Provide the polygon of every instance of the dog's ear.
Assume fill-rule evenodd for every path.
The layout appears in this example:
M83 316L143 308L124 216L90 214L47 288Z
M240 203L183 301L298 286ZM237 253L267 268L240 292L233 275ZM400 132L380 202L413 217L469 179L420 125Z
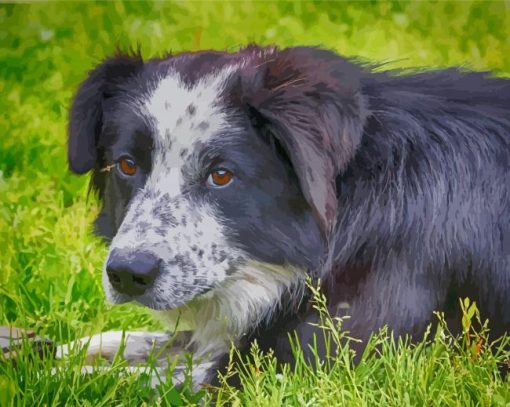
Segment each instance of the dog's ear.
M83 174L92 169L97 160L97 144L102 125L102 117L103 101L115 92L115 86L134 74L142 67L143 62L139 53L132 55L126 55L120 54L108 59L91 71L87 79L82 83L75 96L70 111L68 133L68 153L69 169L78 174Z
M282 50L268 49L255 51L263 60L256 61L252 66L247 66L241 75L242 101L264 118L272 133L280 142L288 154L299 179L302 190L307 201L310 205L325 236L329 236L336 221L337 201L335 179L346 167L353 156L361 138L366 112L359 85L361 73L360 68L332 52L315 48L301 47Z

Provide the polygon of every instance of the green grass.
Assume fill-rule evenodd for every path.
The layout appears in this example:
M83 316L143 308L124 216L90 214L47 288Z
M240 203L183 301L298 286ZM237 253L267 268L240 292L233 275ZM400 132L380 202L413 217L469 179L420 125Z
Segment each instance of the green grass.
M161 330L162 326L144 309L130 305L112 307L105 303L99 275L106 248L89 231L98 208L94 199L86 200L88 179L68 174L66 160L66 121L70 98L89 69L119 46L127 48L140 42L145 59L165 52L209 48L233 50L249 42L287 46L303 44L327 46L349 56L387 63L392 67L460 65L477 70L492 69L503 75L510 75L510 6L502 2L322 3L170 3L116 2L60 3L0 4L0 324L28 327L60 342L111 329ZM510 405L510 381L503 382L495 372L496 364L508 356L485 353L474 359L458 342L438 336L426 346L396 348L390 341L378 336L382 355L370 357L354 369L343 358L335 367L314 373L301 363L297 371L278 376L274 371L274 361L262 356L260 374L250 366L239 393L226 386L218 393L221 400L250 405L372 405ZM154 395L142 386L145 377L123 374L121 360L112 371L83 377L79 374L80 354L75 354L72 364L56 365L52 360L22 359L16 369L0 364L0 405L136 405L155 402ZM161 389L164 399L178 404L179 394L166 382ZM59 370L56 375L49 374L55 365ZM347 349L341 355L348 358Z

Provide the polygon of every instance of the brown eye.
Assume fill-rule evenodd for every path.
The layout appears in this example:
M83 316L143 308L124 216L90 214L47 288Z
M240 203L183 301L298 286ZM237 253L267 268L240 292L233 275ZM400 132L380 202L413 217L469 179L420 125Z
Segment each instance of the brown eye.
M223 169L218 169L211 172L207 180L208 184L213 187L223 187L227 185L232 181L233 175L230 171Z
M130 176L134 175L137 171L137 166L133 159L127 158L122 158L118 163L120 171L124 174Z

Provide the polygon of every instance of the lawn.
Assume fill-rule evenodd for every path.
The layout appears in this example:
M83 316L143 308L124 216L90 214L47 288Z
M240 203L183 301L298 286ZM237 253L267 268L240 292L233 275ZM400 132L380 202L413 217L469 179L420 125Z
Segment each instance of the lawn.
M90 225L99 208L94 196L87 198L87 178L69 174L66 161L66 127L68 107L74 91L92 67L119 47L126 49L140 44L144 59L172 52L213 48L234 50L249 42L284 45L320 45L363 60L387 63L387 67L458 66L478 70L494 70L500 75L510 75L510 2L374 2L355 3L311 2L302 3L146 2L65 2L0 5L0 325L26 326L60 343L109 329L156 330L163 328L145 309L131 305L113 306L106 304L102 293L100 273L106 250L102 242L91 234ZM270 356L255 357L257 364L240 369L245 386L239 391L226 387L214 393L220 402L238 405L428 405L485 405L510 406L510 377L503 381L497 373L499 363L508 358L508 354L466 350L466 338L456 341L442 331L417 347L402 346L398 349L382 335L373 339L380 349L355 368L350 365L348 349L343 350L336 365L313 372L301 362L294 372L276 373ZM185 389L177 392L168 381L161 384L158 396L144 385L145 375L124 375L120 359L112 370L83 377L78 371L83 358L77 351L69 364L23 357L16 368L0 361L0 405L93 405L188 404L201 397Z

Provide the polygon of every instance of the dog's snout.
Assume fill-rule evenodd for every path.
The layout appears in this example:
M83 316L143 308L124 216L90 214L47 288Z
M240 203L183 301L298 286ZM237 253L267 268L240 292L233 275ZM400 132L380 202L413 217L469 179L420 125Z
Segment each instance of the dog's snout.
M159 273L160 267L160 259L154 255L146 252L136 253L130 253L120 250L113 250L107 262L106 270L110 283L118 292L134 296L142 294L153 285L154 281Z

